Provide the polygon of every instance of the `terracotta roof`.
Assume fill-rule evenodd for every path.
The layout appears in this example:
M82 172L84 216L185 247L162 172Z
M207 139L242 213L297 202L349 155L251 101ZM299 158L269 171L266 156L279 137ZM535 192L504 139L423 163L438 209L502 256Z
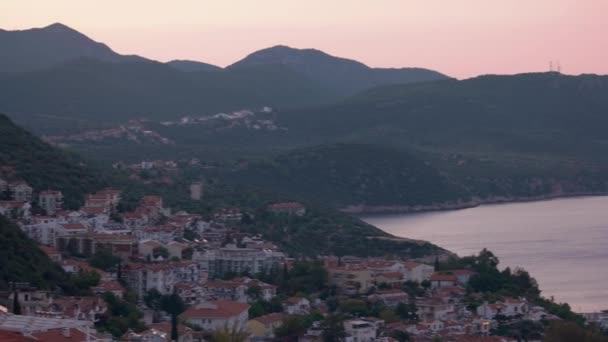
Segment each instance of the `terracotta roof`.
M61 224L61 225L64 229L71 230L77 230L86 229L86 228L83 224L77 223L68 223L64 224Z
M0 341L5 342L31 342L36 341L35 339L30 337L26 337L16 332L2 331L0 331Z
M270 325L276 322L281 321L286 317L287 317L287 314L283 313L272 313L266 315L260 316L253 319L265 325Z
M149 325L149 329L154 329L161 332L168 334L170 334L171 330L171 323L167 321L163 321L165 322L154 323ZM178 324L178 333L181 334L185 333L185 332L190 329L188 328L182 324Z
M471 270L465 269L459 269L455 270L450 270L449 272L457 276L470 275L474 275L479 274L476 272Z
M63 329L54 329L43 332L33 333L32 336L36 339L40 341L49 342L81 342L87 340L86 334L76 329L71 328L70 331L70 337L65 337L64 334Z
M49 246L42 245L38 245L39 249L46 253L48 255L59 254L61 253L54 248Z
M185 311L181 316L185 318L226 318L236 316L240 314L249 309L249 305L237 302L229 301L212 301L212 302L205 303L215 307L209 307L191 308Z

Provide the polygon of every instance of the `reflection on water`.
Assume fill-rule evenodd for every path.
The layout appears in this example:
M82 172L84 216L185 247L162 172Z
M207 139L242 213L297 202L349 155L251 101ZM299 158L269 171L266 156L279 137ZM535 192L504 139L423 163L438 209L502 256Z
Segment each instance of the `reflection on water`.
M578 312L608 309L608 197L583 197L536 202L492 205L455 211L402 215L394 215L363 217L365 221L397 236L427 240L461 255L473 254L484 248L490 249L500 258L502 267L523 267L537 279L545 297L554 296L557 301L566 301Z

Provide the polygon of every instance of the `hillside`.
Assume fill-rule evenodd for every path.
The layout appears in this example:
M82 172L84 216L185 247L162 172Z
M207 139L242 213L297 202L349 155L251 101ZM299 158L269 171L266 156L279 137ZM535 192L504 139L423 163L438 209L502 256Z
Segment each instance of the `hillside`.
M525 197L564 193L582 193L603 192L607 190L608 148L608 133L604 128L608 123L608 100L605 95L608 91L608 77L595 75L567 76L553 73L506 76L485 76L462 81L441 81L432 83L381 87L363 93L340 104L317 109L287 112L278 118L279 124L288 127L292 141L367 141L411 148L421 157L481 197L506 196Z
M349 59L332 56L322 51L314 49L297 49L284 46L275 46L270 48L260 50L253 53L228 67L230 69L235 69L263 65L282 65L290 68L313 80L320 82L341 96L349 96L366 89L381 85L422 82L446 79L445 75L431 70L419 68L402 68L398 69L378 68L371 68L362 63Z
M210 71L217 71L222 70L222 68L211 64L196 61L184 60L173 60L165 63L179 70L186 72Z
M46 68L78 58L85 57L111 62L138 61L145 61L143 57L118 54L104 44L94 41L86 36L71 28L59 23L55 23L46 27L12 31L0 30L0 72L16 72L37 70Z
M19 227L12 223L4 216L0 215L0 290L5 291L10 289L10 282L27 282L31 285L44 289L53 289L56 287L60 287L69 292L74 290L71 286L69 278L64 272L60 266L51 261L45 253L39 249L35 242L31 240L23 233Z
M298 195L310 201L316 201L342 208L353 205L372 206L411 205L431 205L435 203L452 202L469 199L466 190L456 185L421 160L402 150L382 146L359 144L337 144L300 149L281 155L270 161L253 163L238 171L234 176L239 181L285 193Z
M90 168L83 164L80 158L52 147L35 136L12 123L6 116L0 114L0 166L14 168L16 178L24 180L37 191L49 189L60 190L64 193L64 203L67 207L76 208L82 200L84 194L102 187L104 183L98 175L94 175Z
M0 73L0 110L11 113L13 119L35 131L46 133L91 126L123 123L130 119L142 117L161 120L196 114L212 114L223 111L266 106L295 107L313 103L326 103L333 97L323 87L282 66L262 66L236 70L225 70L206 72L183 72L165 64L154 62L136 62L112 63L82 58L53 68L27 73Z

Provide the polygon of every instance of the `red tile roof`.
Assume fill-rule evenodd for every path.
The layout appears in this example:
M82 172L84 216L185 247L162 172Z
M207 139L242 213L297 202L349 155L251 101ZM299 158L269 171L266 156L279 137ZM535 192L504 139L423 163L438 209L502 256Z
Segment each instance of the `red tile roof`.
M76 329L69 329L70 337L65 337L64 334L63 329L53 329L43 332L33 333L32 336L39 341L50 342L81 342L87 340L86 334Z
M240 314L249 309L249 305L237 302L229 301L223 301L214 301L205 303L216 307L209 307L191 308L185 311L182 315L182 317L187 318L227 318L240 315Z
M280 210L283 209L303 209L306 207L300 203L294 202L287 202L285 203L279 203L273 204L269 206L272 209Z

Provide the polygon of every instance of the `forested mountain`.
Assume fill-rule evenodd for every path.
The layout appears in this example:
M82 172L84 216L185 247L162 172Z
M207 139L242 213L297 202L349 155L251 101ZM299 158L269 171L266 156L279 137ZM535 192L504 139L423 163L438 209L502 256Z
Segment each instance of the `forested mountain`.
M99 174L95 174L91 169L84 164L81 158L48 145L35 136L12 123L5 115L0 114L0 166L14 169L16 178L24 180L37 191L50 189L63 191L64 197L64 202L67 207L77 208L83 197L87 193L99 189L105 185Z
M120 55L104 44L94 41L81 33L60 23L56 23L45 27L11 31L0 29L0 72L17 72L43 69L81 57L88 57L103 61L115 62L134 61L144 61L146 58L130 55Z
M322 51L314 49L297 49L286 46L275 46L257 51L228 67L234 69L263 65L284 65L311 79L321 83L341 96L348 96L369 88L380 85L423 82L446 79L445 75L431 70L419 68L401 68L397 69L381 68L371 68L362 63L349 59L332 56Z
M82 58L59 66L35 72L19 73L0 73L0 110L10 113L18 122L36 130L46 132L90 123L107 124L123 122L133 118L144 118L161 120L178 118L184 115L213 114L217 112L265 106L297 107L308 104L329 102L334 96L320 85L283 66L261 66L235 70L225 70L209 72L183 72L163 63L151 62L136 62L114 63Z
M234 174L239 181L285 193L298 195L310 201L316 201L342 208L353 205L378 206L391 206L399 204L403 206L430 205L438 203L463 201L471 199L465 189L453 183L433 168L420 159L402 150L383 146L360 144L334 144L298 149L279 156L269 161L251 163Z

